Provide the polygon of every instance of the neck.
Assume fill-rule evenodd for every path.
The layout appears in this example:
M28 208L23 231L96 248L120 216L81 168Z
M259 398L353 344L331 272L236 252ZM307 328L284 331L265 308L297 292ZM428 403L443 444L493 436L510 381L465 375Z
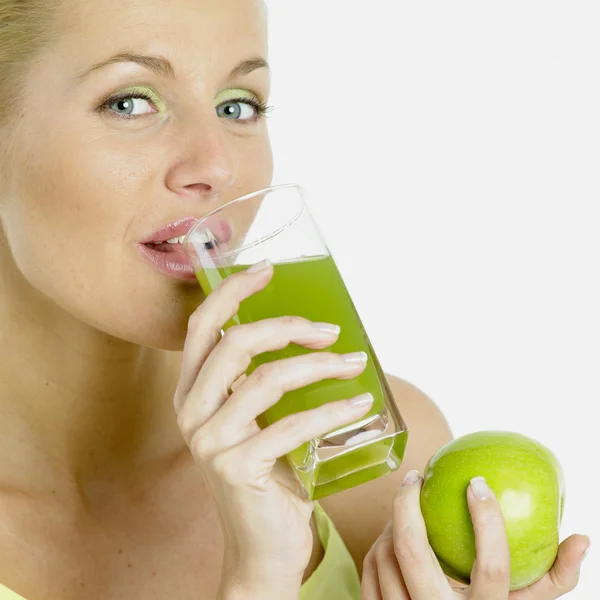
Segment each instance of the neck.
M19 488L47 489L56 486L56 478L65 478L76 481L126 477L128 472L169 460L187 450L177 426L173 405L173 398L178 378L181 354L132 344L103 333L80 321L59 307L27 282L5 251L0 253L0 342L3 348L0 365L0 456L11 458L0 463L0 483Z

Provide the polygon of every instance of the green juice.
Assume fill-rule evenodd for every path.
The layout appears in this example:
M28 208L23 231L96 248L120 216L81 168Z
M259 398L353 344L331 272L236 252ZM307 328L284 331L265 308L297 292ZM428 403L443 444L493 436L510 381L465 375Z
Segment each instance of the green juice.
M290 453L287 457L311 499L316 499L341 491L398 469L403 456L407 435L406 429L387 425L390 420L403 424L384 376L358 315L333 259L329 255L274 264L274 273L270 282L264 289L242 302L237 315L226 324L224 328L280 316L301 316L313 321L334 323L342 327L337 342L324 350L341 354L362 351L368 354L368 363L362 374L350 380L327 379L284 394L281 399L258 418L258 424L263 428L290 414L318 407L328 402L350 398L369 391L375 399L371 410L352 427L346 426L326 436L318 445L307 443ZM248 269L247 265L200 270L196 275L206 295L215 289L226 276ZM249 376L260 364L316 351L290 343L285 349L256 355L247 371ZM375 439L345 446L343 442L370 423L381 429L381 435ZM389 411L391 403L395 412L390 418ZM365 432L366 437L378 434Z

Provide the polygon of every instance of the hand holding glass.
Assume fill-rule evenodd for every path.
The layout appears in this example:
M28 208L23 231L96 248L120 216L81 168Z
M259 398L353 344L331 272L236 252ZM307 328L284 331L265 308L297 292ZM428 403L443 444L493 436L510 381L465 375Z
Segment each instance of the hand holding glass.
M309 499L317 499L347 489L395 470L400 466L406 445L408 432L378 361L335 263L304 201L302 187L290 184L261 190L229 202L208 214L197 222L184 240L184 248L191 261L203 291L207 296L228 276L266 259L273 263L274 272L271 280L264 289L242 302L237 314L224 328L280 316L301 316L312 321L338 324L341 328L338 340L326 351L339 353L366 352L368 359L367 366L359 376L349 380L327 379L284 394L280 400L259 417L258 424L263 428L290 414L320 406L325 403L350 398L369 392L375 397L371 410L360 420L303 445L286 456ZM261 354L253 359L247 373L251 373L261 364L314 351L290 343L285 349Z

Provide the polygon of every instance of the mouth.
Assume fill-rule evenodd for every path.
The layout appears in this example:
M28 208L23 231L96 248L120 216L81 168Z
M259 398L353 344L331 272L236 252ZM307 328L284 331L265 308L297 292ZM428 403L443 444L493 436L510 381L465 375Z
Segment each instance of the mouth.
M177 238L173 238L162 242L149 242L144 244L152 249L161 252L178 252L183 249L183 245L186 235L183 235ZM211 249L219 246L219 241L213 239L209 239L209 236L205 234L198 234L201 238L196 240L197 243L203 240L204 247L207 249Z
M137 244L138 249L144 258L157 270L162 274L181 281L190 282L197 282L193 267L183 248L183 242L186 236L199 219L195 217L187 217L159 229L143 241ZM211 240L206 235L205 248L211 249L218 245L227 243L232 238L232 228L228 222L220 218L213 218L207 224L214 236Z

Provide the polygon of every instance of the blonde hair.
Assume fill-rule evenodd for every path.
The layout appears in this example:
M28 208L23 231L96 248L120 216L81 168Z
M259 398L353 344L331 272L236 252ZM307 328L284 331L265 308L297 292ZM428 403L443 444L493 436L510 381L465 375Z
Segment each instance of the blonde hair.
M29 68L43 48L55 37L55 19L59 7L63 5L64 0L0 0L0 178L5 181L7 168L10 173L14 145L16 141L21 114L20 105L24 96L26 79ZM0 208L2 205L2 198L0 198Z
M27 68L44 46L52 39L54 19L62 0L0 0L0 127L5 126L18 118L19 103L22 97Z

